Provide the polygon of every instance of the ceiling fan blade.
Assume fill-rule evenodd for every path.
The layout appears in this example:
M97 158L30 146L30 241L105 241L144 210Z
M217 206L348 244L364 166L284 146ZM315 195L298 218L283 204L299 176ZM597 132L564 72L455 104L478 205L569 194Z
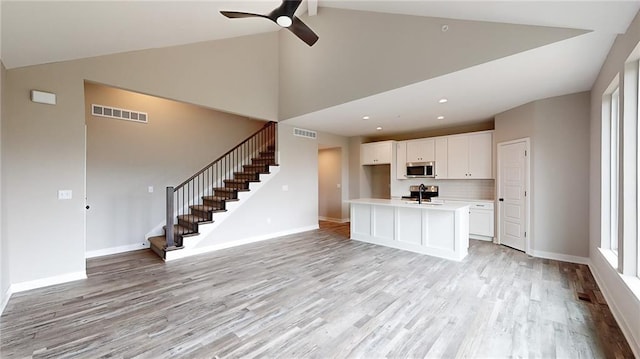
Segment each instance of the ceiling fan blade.
M316 43L319 38L308 26L301 21L298 17L294 16L293 18L292 25L287 28L289 30L295 35L310 46L312 46Z
M229 18L243 18L256 17L267 18L267 16L259 14L241 12L229 11L220 11L221 14Z

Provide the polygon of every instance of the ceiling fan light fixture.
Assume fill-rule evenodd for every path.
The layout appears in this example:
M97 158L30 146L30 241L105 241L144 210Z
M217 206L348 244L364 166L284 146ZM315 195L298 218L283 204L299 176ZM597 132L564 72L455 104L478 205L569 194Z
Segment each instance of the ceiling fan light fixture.
M283 16L279 16L276 20L276 23L282 27L284 27L286 28L292 25L292 19L289 17L285 15L281 15Z

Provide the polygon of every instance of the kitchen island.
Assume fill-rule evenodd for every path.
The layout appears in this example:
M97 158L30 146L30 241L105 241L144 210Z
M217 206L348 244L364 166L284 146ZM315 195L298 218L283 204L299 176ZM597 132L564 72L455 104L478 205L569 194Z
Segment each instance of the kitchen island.
M369 198L346 201L350 203L351 233L351 239L453 260L459 261L466 257L469 243L469 206L462 204L449 204L419 203L397 199L373 199Z

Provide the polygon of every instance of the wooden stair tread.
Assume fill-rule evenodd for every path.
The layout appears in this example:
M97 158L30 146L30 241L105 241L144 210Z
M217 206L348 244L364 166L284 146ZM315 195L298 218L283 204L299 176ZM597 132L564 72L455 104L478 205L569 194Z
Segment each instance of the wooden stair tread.
M190 206L191 209L203 212L215 212L213 213L220 212L224 212L227 210L220 208L211 206L203 205L194 205Z
M180 235L183 237L189 237L199 235L199 233L195 232L188 228L175 224L174 227L174 235ZM166 231L166 226L163 226L164 230Z
M202 199L205 200L216 201L220 202L225 201L237 201L240 199L234 198L230 198L218 196L203 196Z
M182 220L191 223L197 223L202 224L213 223L213 220L209 220L209 219L197 216L192 214L187 214L189 215L181 215L177 216L178 220Z
M164 252L175 251L175 250L185 248L183 247L174 247L166 248L167 240L164 236L154 236L156 237L151 237L149 238L149 242L151 246Z

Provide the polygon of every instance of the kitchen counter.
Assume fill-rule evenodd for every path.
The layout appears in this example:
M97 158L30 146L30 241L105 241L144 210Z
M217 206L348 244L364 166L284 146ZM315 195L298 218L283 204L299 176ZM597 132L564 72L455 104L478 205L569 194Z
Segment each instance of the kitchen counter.
M372 204L384 206L402 207L413 208L427 208L435 210L442 210L447 211L456 210L462 207L467 207L468 205L457 203L439 203L423 202L422 204L418 204L417 201L413 201L406 199L383 199L366 198L362 199L357 199L346 201L349 203L353 203Z
M462 260L467 254L469 242L469 206L461 203L446 203L442 204L428 203L419 204L400 199L376 199L366 198L347 201L351 208L351 239L405 250L458 261Z

